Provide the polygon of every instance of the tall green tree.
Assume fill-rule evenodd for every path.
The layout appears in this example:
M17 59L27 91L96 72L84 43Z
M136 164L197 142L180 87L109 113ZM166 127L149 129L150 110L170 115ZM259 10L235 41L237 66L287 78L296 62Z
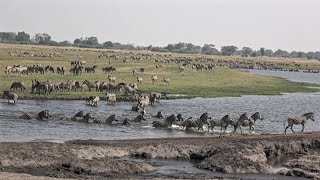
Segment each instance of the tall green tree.
M222 45L221 50L222 55L230 56L234 54L238 48L235 46L223 46Z
M17 36L16 37L16 41L30 41L30 35L26 33L23 31L22 32L18 32Z
M17 35L15 34L17 33L11 32L0 32L0 38L1 42L11 42L15 41Z
M242 50L242 56L243 54L246 58L247 57L254 51L249 47L243 47Z
M260 54L261 56L265 56L265 49L266 48L262 47L260 49Z

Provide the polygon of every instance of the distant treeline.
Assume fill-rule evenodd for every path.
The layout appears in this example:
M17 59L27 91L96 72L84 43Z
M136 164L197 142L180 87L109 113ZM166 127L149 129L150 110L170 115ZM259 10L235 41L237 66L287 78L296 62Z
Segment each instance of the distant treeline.
M154 47L151 45L146 47L144 46L139 46L132 44L122 44L117 42L107 41L101 44L98 42L98 38L93 36L89 37L75 39L73 42L65 41L58 42L51 39L50 35L46 33L38 33L31 37L30 34L26 33L23 31L18 33L12 32L0 32L0 42L5 43L33 44L47 45L56 46L72 46L89 48L112 49L140 50L149 50L157 52L169 52L178 53L195 54L218 55L229 56L233 55L237 55L245 57L253 57L262 56L275 57L298 58L316 59L320 60L320 51L313 52L309 52L295 51L290 52L283 50L279 49L276 51L272 51L271 49L267 49L263 47L257 50L247 47L239 48L235 46L222 46L219 51L213 44L205 44L202 46L195 45L191 43L187 43L181 42L173 44L169 44L164 47Z

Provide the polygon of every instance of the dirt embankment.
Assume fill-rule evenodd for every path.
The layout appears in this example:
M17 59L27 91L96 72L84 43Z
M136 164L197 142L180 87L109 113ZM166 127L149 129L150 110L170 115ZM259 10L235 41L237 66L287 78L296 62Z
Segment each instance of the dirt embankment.
M103 177L108 178L143 177L145 173L151 173L157 168L145 161L126 160L122 157L145 158L145 159L154 158L182 160L198 160L198 168L225 173L273 173L272 166L268 164L267 159L283 156L287 156L292 158L282 164L288 168L288 170L279 172L285 175L306 177L315 179L319 178L320 166L319 167L320 151L320 132L305 134L275 135L258 135L219 137L170 138L162 139L125 140L111 141L71 141L63 144L39 142L19 143L0 143L0 150L0 173L25 173L38 176L46 176L62 178L84 178Z

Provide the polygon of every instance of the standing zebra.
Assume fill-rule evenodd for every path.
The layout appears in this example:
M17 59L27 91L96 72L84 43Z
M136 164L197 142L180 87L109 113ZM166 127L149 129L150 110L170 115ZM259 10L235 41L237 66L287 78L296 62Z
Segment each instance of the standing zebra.
M302 129L301 132L305 131L304 130L304 125L307 121L308 119L312 119L310 120L315 121L314 117L314 113L312 112L308 112L310 113L306 113L301 116L294 117L292 118L288 118L287 120L288 124L289 125L285 127L285 129L284 133L286 134L287 129L290 127L293 133L295 133L294 129L293 131L293 126L294 124L297 125L301 124L302 125ZM285 125L285 120L284 122L284 127Z
M207 113L203 113L205 114L202 114L200 118L196 120L190 118L184 121L183 125L185 128L185 130L188 130L193 127L197 127L199 131L200 129L203 130L203 125L205 124L209 125L208 121L207 120L212 118L209 118Z
M11 93L8 91L4 91L3 94L3 98L7 99L9 104L10 102L14 104L15 104L18 98L18 95L16 94Z

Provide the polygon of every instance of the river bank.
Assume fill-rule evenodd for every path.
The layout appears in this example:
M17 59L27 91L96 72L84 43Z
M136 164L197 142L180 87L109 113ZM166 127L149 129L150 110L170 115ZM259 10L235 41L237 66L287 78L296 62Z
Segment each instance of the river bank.
M8 173L12 176L16 173L25 173L34 176L40 176L62 178L128 178L132 179L151 178L232 178L243 177L245 180L245 174L257 173L270 175L275 174L272 164L268 164L268 159L286 156L287 160L280 165L287 168L286 172L281 172L289 176L298 176L310 178L320 178L320 168L318 161L320 158L320 132L312 132L310 133L305 133L282 135L284 134L244 135L235 135L220 137L199 137L177 138L144 139L126 140L78 140L61 143L39 142L28 142L16 143L12 142L0 143L0 154L1 158L0 163L0 174ZM175 175L169 174L151 173L157 171L158 167L153 164L148 162L151 159L196 161L195 167L206 170L204 174L180 173L177 171ZM22 174L15 174L18 176Z

